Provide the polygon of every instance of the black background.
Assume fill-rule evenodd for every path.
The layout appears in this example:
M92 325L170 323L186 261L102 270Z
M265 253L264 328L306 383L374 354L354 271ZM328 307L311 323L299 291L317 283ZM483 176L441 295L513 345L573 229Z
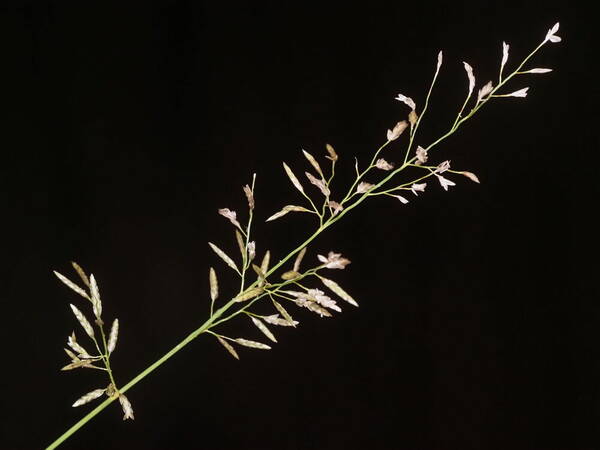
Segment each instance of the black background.
M261 2L246 3L165 1L144 3L36 2L3 5L4 139L2 164L3 248L3 390L2 449L45 447L92 407L70 408L77 397L106 383L99 372L58 372L67 361L62 349L67 335L77 327L67 303L81 301L53 277L52 269L71 275L68 261L76 260L99 279L106 316L121 319L120 340L113 358L118 382L125 383L203 322L208 312L208 266L217 267L223 295L236 288L230 271L207 249L209 239L235 255L232 228L215 210L228 206L244 217L245 201L241 188L257 172L257 249L260 257L268 247L277 259L299 243L312 227L311 220L296 214L265 225L264 219L284 205L301 201L280 168L283 159L299 173L308 168L301 147L322 158L326 141L340 153L338 195L352 180L354 155L364 164L395 122L404 118L409 110L393 98L400 92L413 97L421 109L439 48L444 50L444 64L419 141L426 144L446 130L467 92L462 60L472 64L479 84L496 78L503 39L511 44L509 69L543 39L548 28L560 19L563 43L547 45L529 67L554 67L553 73L513 81L514 89L531 86L527 99L508 98L493 103L431 155L434 163L451 158L453 167L477 172L481 186L456 175L449 193L433 182L407 205L379 198L354 211L311 246L306 260L334 248L354 261L346 270L330 274L362 303L329 320L297 310L298 330L278 329L279 343L269 352L242 348L240 362L233 359L211 338L203 336L127 393L137 414L135 422L121 422L121 410L113 404L62 446L66 449L138 448L143 449L599 449L600 412L600 308L596 289L598 266L590 215L596 207L596 168L589 160L598 149L595 113L593 26L577 3L554 5L544 2L365 2L355 5ZM261 339L250 323L239 318L221 329L229 335ZM389 160L399 162L405 136L383 154Z

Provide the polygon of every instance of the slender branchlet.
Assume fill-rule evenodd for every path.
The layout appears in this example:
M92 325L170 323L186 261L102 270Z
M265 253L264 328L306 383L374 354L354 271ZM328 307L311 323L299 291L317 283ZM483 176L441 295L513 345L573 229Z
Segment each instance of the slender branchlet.
M123 386L117 387L109 359L116 346L119 324L115 318L107 337L102 318L102 304L97 283L93 276L88 277L78 264L72 264L84 288L55 271L56 276L73 291L89 302L95 319L92 324L77 306L71 305L73 313L94 347L90 353L78 342L74 332L68 339L66 352L71 361L63 370L90 368L106 372L109 386L91 391L77 400L72 406L80 406L105 395L106 399L47 448L54 449L117 398L124 412L124 419L133 418L133 408L124 393L203 333L210 335L234 358L239 359L243 348L267 350L278 341L274 329L279 326L294 327L298 325L291 312L296 307L305 308L321 317L331 317L342 310L340 301L355 307L359 304L343 287L329 277L329 271L345 269L351 261L333 250L310 257L308 247L322 233L367 199L380 196L391 197L406 205L411 195L418 196L425 192L429 180L435 178L445 191L457 183L448 176L461 175L478 184L479 178L471 171L451 169L450 160L429 163L433 149L452 135L485 105L495 99L527 96L527 87L505 93L504 89L509 81L528 74L543 74L552 70L544 68L525 69L525 65L545 44L559 42L557 22L547 33L544 40L507 75L506 70L509 58L509 45L503 42L501 60L496 86L490 81L482 85L474 96L477 83L472 66L464 62L468 85L466 97L447 132L429 144L418 144L418 132L433 97L434 87L442 68L442 51L438 53L435 71L422 108L410 97L399 93L395 99L409 107L408 115L388 130L382 145L374 151L369 164L361 170L355 158L355 179L341 194L334 190L338 152L328 143L325 158L330 161L329 168L306 150L302 152L310 167L304 174L311 187L305 187L297 176L302 170L293 171L284 161L283 168L292 185L301 195L300 203L288 204L265 220L270 222L294 212L313 214L317 219L315 228L290 251L284 252L276 264L271 265L271 251L261 249L252 238L252 227L256 206L255 191L256 175L242 188L247 201L246 221L242 221L235 210L223 208L217 211L231 223L239 251L239 257L232 257L212 242L207 243L223 264L209 269L209 318L164 355ZM233 337L227 335L224 324L237 317L244 318L255 330L259 338ZM222 288L218 280L224 276L218 272L229 269L239 279L239 288L226 290L223 301ZM387 160L382 153L388 148L401 142L407 136L399 165ZM257 254L261 254L261 262L255 261ZM412 176L403 176L408 168Z

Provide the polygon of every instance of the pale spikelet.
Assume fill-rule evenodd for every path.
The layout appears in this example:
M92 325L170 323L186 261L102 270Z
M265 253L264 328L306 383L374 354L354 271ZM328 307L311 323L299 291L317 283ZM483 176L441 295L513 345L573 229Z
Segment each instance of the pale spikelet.
M75 351L80 357L85 358L92 358L92 356L77 342L75 333L73 332L72 331L72 335L68 337L68 341L67 342L69 347Z
M309 297L309 299L314 301L323 307L331 309L341 313L341 308L337 305L335 301L328 296L322 291L318 289L309 289L307 293Z
M231 210L227 208L222 208L218 210L219 214L225 217L236 227L241 229L241 225L240 224L237 220L237 216L236 212Z
M77 285L64 276L58 272L57 271L53 271L53 272L58 279L75 292L81 296L89 300L90 301L92 301L88 294L81 288Z
M318 255L318 260L324 264L324 267L331 269L344 269L346 265L350 264L351 261L341 256L341 254L330 251L327 257L322 255Z
M273 325L280 326L294 326L298 324L298 322L296 321L291 321L291 322L285 319L281 318L280 319L278 314L274 314L274 315L267 316L263 316L262 319L266 322Z
M477 183L481 183L480 182L478 178L474 173L466 171L458 172L471 180Z
M509 53L509 49L510 45L505 42L503 42L503 54L501 63L500 74L502 74L504 67L508 60Z
M75 354L73 352L66 348L62 349L64 350L71 360L73 362L79 362L80 360L80 358Z
M90 274L90 291L94 314L97 319L101 318L102 309L102 305L99 290L97 283L93 274Z
M221 344L234 358L238 360L240 359L238 354L232 345L231 345L224 339L219 336L216 336L218 340Z
M88 278L83 269L75 262L73 261L71 262L72 266L77 273L80 278L83 282L88 288L90 287L90 283Z
M284 161L283 166L284 168L288 177L292 183L300 192L304 193L303 187L302 186L297 178L287 164Z
M252 268L258 276L260 280L264 280L266 277L264 272L260 267L255 264L252 264Z
M554 43L560 42L562 39L554 33L558 32L559 27L559 23L558 22L549 30L548 31L545 40Z
M254 324L267 338L273 342L277 343L277 341L274 335L273 334L264 323L255 317L251 317L251 319Z
M326 149L328 153L329 156L327 156L325 157L333 161L337 161L338 160L338 156L334 149L330 144L326 144Z
M321 317L332 317L332 314L325 308L321 306L315 302L305 300L297 299L296 299L298 304L305 307L311 311L316 313ZM303 301L303 303L302 304L298 303L299 301Z
M420 184L416 183L413 183L411 187L411 191L416 195L418 196L418 192L424 192L427 184L425 183Z
M116 318L113 322L109 336L107 349L109 354L113 352L115 349L117 342L119 330L119 322Z
M397 123L392 130L387 129L387 140L389 141L393 141L399 138L400 136L408 126L408 122L403 120Z
M258 342L241 338L236 338L235 342L243 346L253 348L267 350L272 348L268 345Z
M95 390L90 392L84 395L77 400L72 406L73 407L77 407L90 402L98 398L103 395L106 390L107 389L97 389Z
M238 245L239 250L242 257L243 258L244 258L246 253L244 240L240 232L236 229L235 232L236 241Z
M476 82L472 67L467 63L463 62L464 67L468 77L469 83L469 92L468 97L470 97L474 89Z
M125 420L129 419L134 420L134 415L132 407L130 402L125 395L119 393L119 401L121 405L124 414L123 419L124 420Z
M409 203L408 199L400 195L390 195L393 197L397 199L402 203L405 204Z
M440 175L436 175L441 185L444 189L444 190L448 191L448 187L451 186L455 186L455 183L450 180L447 179Z
M308 172L305 172L306 177L309 179L310 183L318 187L324 196L328 197L330 195L330 191L326 184L323 180L318 179Z
M255 206L255 201L252 190L249 185L244 185L243 190L247 198L248 204L250 210L253 210Z
M248 257L251 262L255 257L256 255L256 246L255 241L250 241L248 244Z
M409 97L407 97L402 94L398 94L396 98L395 99L404 103L412 109L410 110L416 110L416 105L414 101Z
M379 158L376 162L375 167L381 170L388 171L393 169L394 168L394 164L388 162L384 159L383 158Z
M482 101L484 97L486 97L493 90L493 86L492 81L489 81L489 82L480 89L479 88L478 95L478 102Z
M294 205L286 205L282 210L276 213L269 217L266 221L271 221L281 217L285 215L290 212L308 212L310 213L311 211L303 207Z
M89 360L78 360L80 361L75 361L65 366L60 369L62 371L67 371L79 368L97 368L99 367L93 365L93 361Z
M358 306L358 303L344 290L334 281L320 276L322 283L342 299L347 302L354 306Z
M307 249L307 247L303 247L300 251L296 257L293 267L293 271L297 272L300 270L300 266L303 259L306 253Z
M528 73L535 74L539 74L551 72L554 69L546 68L534 68L520 73L524 74Z
M331 201L328 201L328 205L332 210L332 216L334 216L344 209L344 208L340 203L333 201L329 200Z
M210 267L209 272L209 276L210 296L212 301L215 301L218 297L219 293L219 289L217 277L216 273L213 267Z
M374 186L373 184L366 182L360 182L356 189L356 193L359 194L365 193L366 192Z
M303 153L305 157L317 172L321 177L323 179L324 179L324 175L321 168L319 164L313 156L309 153L304 150L302 150Z
M318 304L316 299L310 295L304 292L292 291L281 291L281 292L295 297L289 300L293 301L297 305L308 309L318 314L322 317L331 317L331 313L326 309Z
M288 323L291 326L295 327L298 322L295 322L292 317L282 305L273 299L272 300L273 304L277 310Z
M235 302L243 302L251 299L257 296L263 292L265 290L261 287L256 287L258 288L253 288L248 290L241 293L237 296L235 298Z
M418 146L416 150L416 154L417 162L418 165L421 165L427 162L428 158L427 150L424 148L420 146Z
M267 250L262 260L260 268L265 276L268 271L270 262L270 251Z
M234 261L228 256L219 248L215 245L209 241L209 245L214 252L230 267L234 270L238 272L240 272L239 271Z
M291 270L293 271L288 271L286 272L281 275L281 279L288 281L289 280L295 279L301 276L301 274L296 271L295 271Z
M439 164L435 170L435 173L442 173L450 169L450 162L451 161L447 160Z
M526 97L527 95L528 87L517 90L511 93L502 95L502 97Z
M410 114L409 112L408 120L410 124L411 128L415 126L418 120L418 116L415 110L411 110Z
M94 337L94 331L92 326L90 323L80 310L75 307L74 305L70 304L70 306L75 316L87 334L92 338Z

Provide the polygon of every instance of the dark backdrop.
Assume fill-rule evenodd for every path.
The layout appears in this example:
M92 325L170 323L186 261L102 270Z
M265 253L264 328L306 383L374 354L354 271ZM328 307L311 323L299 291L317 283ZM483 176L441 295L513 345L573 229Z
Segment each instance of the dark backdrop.
M71 274L68 261L76 260L99 279L106 317L119 317L122 331L113 363L118 381L125 383L205 320L208 309L208 266L217 267L224 296L236 281L206 245L210 239L233 255L236 249L229 223L215 212L222 206L244 212L242 186L257 172L257 246L260 257L268 247L276 260L301 241L312 225L306 218L289 216L265 225L264 219L284 205L301 201L280 168L284 159L299 173L307 167L301 147L322 158L328 141L341 155L337 193L351 181L355 154L362 164L385 139L385 131L409 111L393 98L401 91L422 106L440 48L446 59L419 139L426 144L446 129L467 91L462 60L472 63L479 83L496 78L503 39L512 44L509 68L539 42L558 19L563 43L547 46L530 66L551 67L556 71L513 83L515 89L530 85L529 97L494 102L432 155L434 163L450 158L454 167L478 173L481 186L459 176L448 193L433 181L424 194L405 205L391 199L378 199L353 212L312 245L306 260L334 248L354 261L346 270L330 274L362 303L329 320L298 310L299 328L278 330L279 342L271 351L241 350L241 361L234 360L210 337L201 337L128 393L136 413L135 422L122 422L119 407L112 405L66 443L64 449L138 448L143 449L600 449L600 368L597 263L590 213L596 208L596 169L589 159L598 149L592 104L597 104L592 23L575 1L559 6L543 2L363 2L357 5L312 5L302 2L103 2L32 2L2 6L4 97L2 188L4 269L2 273L3 393L2 448L34 449L48 444L92 407L70 408L78 396L106 383L99 372L60 373L67 361L62 349L67 335L77 326L67 304L80 301L54 278L51 269ZM240 319L223 328L229 335L260 339L252 325ZM388 160L400 160L401 140L384 153Z

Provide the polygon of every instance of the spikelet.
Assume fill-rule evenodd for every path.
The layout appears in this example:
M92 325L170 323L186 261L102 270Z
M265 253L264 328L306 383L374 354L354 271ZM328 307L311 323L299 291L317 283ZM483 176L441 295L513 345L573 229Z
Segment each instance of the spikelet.
M240 359L238 354L231 344L229 344L226 340L219 336L216 336L218 340L222 345L234 358L238 360Z
M248 204L250 210L253 210L255 206L255 200L252 191L248 184L243 187L243 190L247 198Z
M64 348L64 350L71 360L73 362L77 362L81 361L79 357L67 348Z
M297 178L287 164L284 161L283 166L288 176L288 177L294 186L302 193L304 193L303 187L302 186Z
M79 276L80 278L83 282L88 288L90 287L90 283L88 278L83 269L77 263L72 261L72 263L71 261L72 266Z
M245 248L245 244L242 236L240 232L236 229L235 232L236 239L242 258L245 258L246 251Z
M270 251L267 250L262 260L260 268L265 276L268 271L270 262Z
M306 177L309 179L310 183L318 187L324 196L328 197L330 195L330 191L326 184L322 179L318 179L308 172L305 172Z
M131 419L134 420L134 416L132 407L130 402L125 395L119 393L119 401L121 405L122 409L124 413L123 420Z
M296 258L293 266L293 270L294 272L298 272L300 269L300 265L305 254L306 254L307 248L308 247L303 247L301 251L298 254Z
M91 299L93 307L94 314L98 320L100 320L102 311L102 305L98 286L93 274L90 274L90 287Z
M464 67L468 77L469 83L469 89L468 98L471 96L475 86L476 82L475 75L474 77L473 69L468 63L464 62L463 63Z
M239 272L239 271L234 261L224 252L219 248L215 245L209 241L209 245L216 254L230 267L237 272Z
M282 210L276 213L269 217L266 221L271 221L281 217L292 211L297 212L311 212L311 211L303 207L294 205L286 205Z
M275 307L282 316L291 326L295 327L298 322L295 322L292 317L285 309L282 305L273 299L272 298L272 302Z
M262 319L266 322L273 325L282 326L294 326L298 324L298 322L296 321L289 322L288 320L281 318L280 319L278 314L274 314L274 315L267 316L263 316Z
M53 271L53 272L57 278L76 293L90 301L92 301L88 294L82 289L77 285L64 276L58 272L57 271Z
M265 344L258 342L242 338L238 338L234 341L240 345L247 347L259 349L265 349L263 350L271 349L271 347Z
M492 81L489 81L489 82L480 89L479 88L478 95L478 102L482 101L484 97L485 97L493 90L493 86Z
M264 323L255 317L251 317L251 319L254 324L267 338L273 342L277 343L277 341L274 335L273 334Z
M218 282L215 270L211 267L209 270L209 278L210 292L210 296L212 301L216 300L218 297L219 291Z
M73 407L77 407L90 402L97 398L101 396L105 393L106 389L97 389L95 390L90 392L84 395L77 400L72 406Z
M338 156L334 149L330 144L326 144L326 149L328 153L328 156L325 157L327 158L334 162L338 160Z
M90 360L78 360L80 361L75 361L65 366L60 369L62 371L66 371L75 369L80 368L99 368L96 366L94 366L92 361Z
M119 328L119 323L118 319L114 319L109 336L107 349L108 349L109 354L113 352L115 349L117 343Z
M481 183L480 182L478 178L474 173L466 171L461 171L463 172L458 172L473 181L477 183Z
M358 303L344 290L334 281L320 276L322 283L342 299L354 306L358 306Z
M74 305L70 304L70 306L75 316L87 334L93 339L94 337L94 331L92 326L90 323L80 310L75 307Z
M281 275L281 279L288 281L291 280L295 279L301 276L301 274L297 272L292 270L293 271L288 271L284 273Z
M85 358L92 358L92 356L77 342L76 337L74 332L72 332L72 335L68 337L68 341L67 342L69 347L71 347L80 357Z
M265 290L261 287L256 287L258 288L253 288L241 293L237 296L235 298L235 302L243 302L251 299L257 296L263 292Z
M319 164L313 156L309 153L304 150L302 150L303 153L306 158L321 177L323 179L324 179L324 175L321 168Z

